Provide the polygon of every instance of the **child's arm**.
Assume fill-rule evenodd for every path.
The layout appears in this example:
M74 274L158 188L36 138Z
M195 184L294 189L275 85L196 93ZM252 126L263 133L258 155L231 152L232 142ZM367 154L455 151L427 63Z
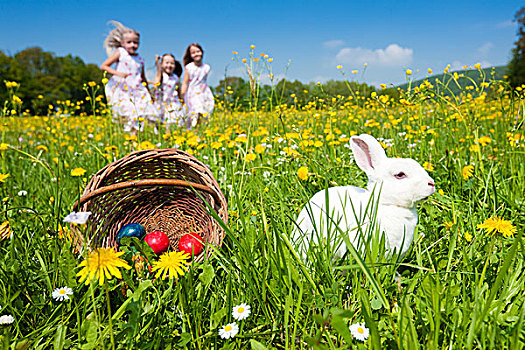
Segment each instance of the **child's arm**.
M177 96L180 98L178 99L182 101L181 87L181 83L179 82L177 87L176 88Z
M189 82L189 75L187 70L184 71L184 72L182 85L179 98L182 100L185 98L185 94L186 94Z
M120 52L117 50L113 55L109 57L101 64L100 69L101 69L113 75L116 75L125 78L129 75L128 73L120 72L112 68L111 69L111 65L118 61L120 56Z
M142 66L141 71L141 79L143 83L144 81L147 85L147 80L145 74L144 66Z
M161 56L157 55L156 56L156 61L155 63L157 71L156 72L156 76L154 81L153 84L157 86L161 83L162 74L161 61L162 60Z

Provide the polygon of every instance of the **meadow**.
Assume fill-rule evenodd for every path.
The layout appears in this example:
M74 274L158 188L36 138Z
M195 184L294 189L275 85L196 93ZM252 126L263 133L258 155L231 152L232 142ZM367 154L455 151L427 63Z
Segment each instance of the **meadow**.
M448 71L440 81L429 79L402 92L398 100L376 91L366 96L354 89L349 97L308 93L306 103L276 104L258 99L257 88L257 63L252 56L245 64L249 69L252 87L251 109L238 109L227 93L217 97L217 109L207 122L191 131L161 127L158 133L151 124L133 137L114 124L103 98L101 81L84 86L93 115L69 116L79 101L58 101L45 116L22 116L16 97L17 82L7 82L11 100L3 102L0 183L1 200L0 283L0 343L4 349L166 349L187 348L210 349L330 349L342 348L405 349L519 349L525 346L525 283L523 242L525 179L524 87L512 89L503 81L496 81L476 67L468 67L482 75L481 84L473 81L456 94L446 94L460 77ZM229 222L222 247L208 260L190 265L178 278L159 279L144 260L131 259L129 252L120 257L130 268L120 268L102 283L95 278L86 284L78 274L89 252L76 253L71 240L71 224L64 221L92 175L105 165L135 150L172 147L187 151L209 166L228 201ZM436 193L419 207L420 219L410 251L399 263L380 252L362 257L351 253L336 261L329 246L310 250L306 265L296 253L290 238L298 212L314 193L330 186L350 184L365 187L367 178L355 163L349 148L350 136L367 132L379 139L390 157L412 157L423 165L436 182ZM245 319L235 319L231 308L245 303L251 311ZM358 322L361 328L362 340L349 328ZM239 331L227 340L220 336L233 328ZM148 262L154 265L157 258L149 253ZM62 299L52 292L62 288Z

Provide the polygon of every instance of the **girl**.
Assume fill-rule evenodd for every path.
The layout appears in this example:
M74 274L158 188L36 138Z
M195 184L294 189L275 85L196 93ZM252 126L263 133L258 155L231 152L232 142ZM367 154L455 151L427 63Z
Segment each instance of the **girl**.
M198 43L191 43L188 47L183 58L183 62L185 66L184 74L181 92L188 109L188 116L186 121L186 125L188 129L196 126L202 117L207 119L208 115L212 113L214 106L214 99L210 89L207 85L207 76L210 70L210 66L202 63L203 49Z
M155 89L154 96L154 105L161 122L165 122L167 126L174 124L178 126L183 126L183 121L184 113L182 105L179 99L180 93L180 77L182 73L182 65L175 58L172 54L165 54L162 56L156 56L156 62L157 72L154 84Z
M109 34L105 40L104 45L109 57L102 64L99 68L113 75L105 87L106 96L110 105L111 105L114 117L119 118L123 118L126 123L124 129L126 131L132 131L134 134L139 128L139 118L155 119L156 112L152 103L150 94L145 85L146 81L144 70L144 61L137 52L140 37L138 32L123 25L119 22L115 21L110 21L115 27ZM110 68L113 63L117 63L116 69Z

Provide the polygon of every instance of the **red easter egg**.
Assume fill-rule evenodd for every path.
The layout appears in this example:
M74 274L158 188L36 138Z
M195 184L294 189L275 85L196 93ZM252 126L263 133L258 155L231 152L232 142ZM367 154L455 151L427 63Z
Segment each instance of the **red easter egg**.
M203 250L203 238L194 232L186 234L180 239L178 249L179 247L179 251L184 252L188 254L198 256Z
M144 241L153 249L154 253L158 255L167 250L168 249L170 244L169 239L167 235L161 231L154 231L145 236Z

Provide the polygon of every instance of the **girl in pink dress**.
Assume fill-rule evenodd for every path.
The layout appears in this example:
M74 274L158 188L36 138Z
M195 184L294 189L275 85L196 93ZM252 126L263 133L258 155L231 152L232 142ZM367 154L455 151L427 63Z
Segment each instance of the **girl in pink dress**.
M115 27L103 42L109 57L102 64L100 68L112 75L105 87L106 96L113 112L113 116L118 119L123 119L125 123L124 130L135 133L143 123L139 122L139 118L149 119L152 120L156 119L156 112L153 106L149 92L146 86L147 82L144 72L144 61L137 51L139 44L140 36L138 32L132 29L128 28L116 21L110 21ZM110 67L116 62L116 70Z
M207 77L210 70L210 66L202 62L203 50L201 46L196 43L192 43L188 47L183 58L185 68L181 92L188 110L185 124L188 129L195 127L203 117L206 121L212 112L214 107L214 100L213 95L210 89L207 85Z
M168 127L172 125L182 126L184 118L184 110L179 98L180 94L180 77L182 73L182 66L180 62L176 60L172 54L165 54L162 56L156 56L156 62L157 72L154 84L154 104L161 123L165 123Z

